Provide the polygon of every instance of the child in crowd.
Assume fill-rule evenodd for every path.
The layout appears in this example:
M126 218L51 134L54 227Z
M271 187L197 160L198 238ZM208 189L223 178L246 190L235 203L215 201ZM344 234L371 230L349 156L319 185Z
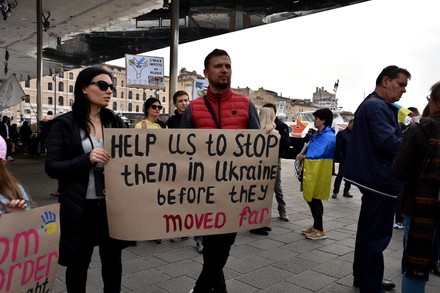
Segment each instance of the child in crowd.
M6 166L7 162L6 160L7 146L5 140L0 136L0 215L6 213L22 211L30 209L29 198L24 189L18 182L9 172Z

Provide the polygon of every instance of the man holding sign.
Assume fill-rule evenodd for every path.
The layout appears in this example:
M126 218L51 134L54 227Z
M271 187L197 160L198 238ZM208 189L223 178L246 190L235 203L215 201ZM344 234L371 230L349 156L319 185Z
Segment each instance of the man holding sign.
M230 87L232 71L231 64L231 60L227 52L219 49L216 49L205 57L204 66L204 74L208 79L209 83L207 95L194 100L186 109L182 118L181 125L182 128L216 129L260 129L258 114L255 107L247 96L236 94ZM196 283L195 288L190 292L197 293L214 292L223 293L227 292L223 272L223 268L228 258L230 249L235 240L236 233L230 233L226 234L220 234L203 236L204 246L203 256L204 262L202 271Z

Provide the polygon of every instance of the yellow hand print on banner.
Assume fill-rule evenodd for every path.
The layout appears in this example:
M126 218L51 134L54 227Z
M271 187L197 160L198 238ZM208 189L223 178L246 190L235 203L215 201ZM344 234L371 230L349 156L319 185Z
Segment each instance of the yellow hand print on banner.
M50 235L56 231L57 224L56 223L56 214L50 211L46 211L41 217L44 224L45 225L41 225L41 227L44 231L46 233Z

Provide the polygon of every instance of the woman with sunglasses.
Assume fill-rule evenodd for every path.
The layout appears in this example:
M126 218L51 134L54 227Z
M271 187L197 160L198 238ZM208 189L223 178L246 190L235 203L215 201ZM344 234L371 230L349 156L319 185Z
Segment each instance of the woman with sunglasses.
M55 118L52 123L47 140L47 155L45 169L48 175L52 178L58 179L60 196L59 198L60 206L61 237L59 248L59 264L66 267L66 285L68 293L82 293L86 291L87 274L93 251L95 246L99 246L99 253L101 258L104 293L120 292L122 271L121 250L133 243L112 239L109 235L105 199L103 167L110 159L109 153L103 148L104 128L121 128L125 126L121 119L112 111L106 108L109 104L116 86L112 83L113 77L108 71L99 67L89 67L80 72L76 80L74 92L75 98L71 111Z
M151 97L145 101L144 107L144 111L146 119L143 120L139 122L135 125L135 128L140 129L147 129L145 128L154 129L167 128L166 123L162 121L158 118L163 108L160 103L159 99Z

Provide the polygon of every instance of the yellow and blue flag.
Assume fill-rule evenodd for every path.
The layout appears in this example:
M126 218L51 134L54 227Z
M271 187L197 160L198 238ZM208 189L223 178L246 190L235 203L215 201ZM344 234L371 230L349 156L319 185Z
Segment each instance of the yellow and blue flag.
M306 157L304 162L303 185L303 197L308 202L312 201L313 198L321 200L328 200L330 193L334 155L336 147L336 140L334 132L330 127L326 127L311 138L310 144L307 150Z
M408 115L412 112L406 108L403 107L396 103L392 103L392 105L398 109L398 116L397 118L399 122L405 124L403 125L408 125L411 121L411 117Z

